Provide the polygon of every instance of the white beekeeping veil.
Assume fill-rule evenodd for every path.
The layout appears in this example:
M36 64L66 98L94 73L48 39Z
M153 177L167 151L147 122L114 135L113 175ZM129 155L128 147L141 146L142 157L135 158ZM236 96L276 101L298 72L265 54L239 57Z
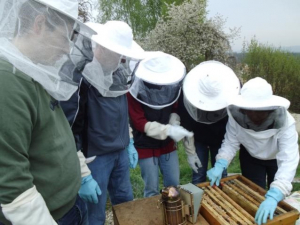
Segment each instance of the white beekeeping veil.
M169 106L176 102L180 94L182 85L182 81L186 73L185 65L177 58L171 55L161 52L147 52L145 59L141 61L136 69L135 74L134 82L130 90L130 94L138 101L147 106L154 109L161 109L165 107Z
M240 88L240 84L239 80L232 69L217 61L208 61L201 63L190 71L187 75L183 83L184 105L190 115L195 121L207 124L215 123L227 116L227 112L226 108L230 98L239 94Z
M132 84L134 70L139 61L144 58L144 51L133 39L132 29L125 22L119 21L109 21L104 24L91 23L87 23L87 25L99 34L92 36L93 45L94 59L92 63L87 65L83 71L83 75L89 82L92 85L105 97L116 97L124 94L128 92ZM94 72L95 67L93 65L97 63L101 64L101 68Z
M286 119L287 118L286 113L290 103L288 100L279 96L273 95L272 88L270 84L265 80L258 77L247 81L241 90L241 94L230 100L228 108L228 111L239 125L244 128L255 131L263 131L273 129L278 129L285 125Z
M83 71L86 64L92 61L93 55L91 44L91 36L96 32L77 20L78 12L78 0L53 0L49 1L43 0L1 0L0 5L0 59L8 61L17 69L23 72L42 85L47 92L57 100L68 100L77 88L77 83L70 71L62 69L63 65L70 64L78 70ZM94 66L100 68L98 64Z

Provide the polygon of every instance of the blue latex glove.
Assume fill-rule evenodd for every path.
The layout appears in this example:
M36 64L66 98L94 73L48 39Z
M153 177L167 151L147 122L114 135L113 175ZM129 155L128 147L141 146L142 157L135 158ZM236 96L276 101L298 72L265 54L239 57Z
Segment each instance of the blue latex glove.
M92 175L88 175L88 176L82 178L81 185L81 187L78 193L81 198L82 199L86 202L97 204L98 202L98 196L96 195L101 195L101 190L97 182L93 179Z
M273 187L265 194L266 199L261 203L255 216L255 222L259 225L260 225L267 222L267 218L269 217L271 221L273 219L273 215L276 209L277 205L279 201L283 200L284 196L280 190L277 188Z
M207 171L207 175L210 181L210 185L213 186L215 182L218 187L220 183L220 181L221 177L222 179L222 174L224 170L225 169L226 169L228 165L228 161L224 159L221 159L217 160L214 166L214 167Z
M133 138L130 138L130 140L129 144L127 148L127 151L130 163L130 168L135 168L137 164L138 160L138 154L134 146L134 143Z

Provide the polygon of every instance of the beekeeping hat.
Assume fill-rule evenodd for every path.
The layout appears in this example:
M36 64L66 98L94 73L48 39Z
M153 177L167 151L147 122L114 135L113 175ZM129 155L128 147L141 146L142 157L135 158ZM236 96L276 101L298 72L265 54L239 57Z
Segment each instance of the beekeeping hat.
M155 52L147 52L144 60L142 60L135 74L138 77L150 83L160 85L168 85L182 80L186 74L186 70L184 64L177 58L169 54L162 52L159 51Z
M91 31L91 29L78 20L78 0L37 0L33 0L51 8L60 13L67 16L67 17L71 18L83 28L81 29L85 29Z
M240 108L247 109L257 110L262 109L270 109L278 107L282 107L286 109L288 109L288 108L290 104L289 100L279 96L273 95L272 87L271 86L267 81L262 78L258 77L256 77L246 82L241 90L241 94L237 96L235 96L230 100L229 105L234 105Z
M44 0L33 0L37 2L38 2L55 10L75 20L77 20L78 16L78 0L50 0L52 1Z
M43 0L4 0L0 2L0 39L1 43L0 50L0 57L5 60L10 62L14 67L26 74L42 85L45 90L53 97L58 100L68 100L76 90L78 84L74 82L73 75L69 70L62 70L63 66L67 63L78 69L83 70L86 64L92 61L93 55L91 52L91 36L96 33L77 19L78 13L78 0L53 0L49 1ZM47 29L42 29L43 25Z
M240 90L240 84L239 80L233 71L227 66L217 61L208 61L200 64L190 71L187 75L183 83L184 103L187 110L193 119L199 122L206 123L212 123L217 121L223 118L227 115L226 111L226 107L229 99L233 96L238 95Z
M128 24L122 21L109 21L104 24L94 23L87 23L87 25L96 31L100 35L94 35L93 40L100 45L114 52L127 57L135 59L143 59L145 56L144 51L133 39L133 34L132 30Z
M133 82L133 72L140 59L144 58L144 51L133 39L132 29L124 22L120 21L109 21L104 24L94 23L89 22L85 24L98 33L92 36L94 51L94 61L98 61L101 66L97 74L93 73L88 73L88 75L93 75L93 77L85 76L88 81L105 97L116 97L124 94L128 92ZM89 69L89 65L86 68L87 71Z
M278 129L285 125L286 119L286 113L290 103L287 99L279 96L273 95L272 87L267 81L259 77L256 77L246 82L241 90L241 94L231 99L229 103L228 109L229 113L236 121L240 126L246 129L250 129L256 131L264 131L270 129Z
M180 94L183 79L186 73L185 67L183 63L177 58L169 54L161 52L146 52L146 58L140 62L135 72L135 79L131 89L130 90L131 95L143 104L148 106L154 109L160 109L172 105L178 98Z

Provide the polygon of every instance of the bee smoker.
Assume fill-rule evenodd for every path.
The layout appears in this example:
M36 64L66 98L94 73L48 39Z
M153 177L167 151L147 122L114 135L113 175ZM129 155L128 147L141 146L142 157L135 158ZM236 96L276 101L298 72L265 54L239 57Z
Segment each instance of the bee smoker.
M158 208L162 208L163 215L164 217L164 225L185 225L186 223L186 218L183 209L183 203L181 199L179 191L175 187L171 186L165 188L161 190L161 198L158 202Z

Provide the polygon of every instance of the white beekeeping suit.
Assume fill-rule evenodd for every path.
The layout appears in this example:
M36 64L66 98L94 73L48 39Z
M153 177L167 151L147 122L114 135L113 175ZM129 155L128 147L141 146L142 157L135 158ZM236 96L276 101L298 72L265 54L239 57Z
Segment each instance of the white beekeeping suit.
M287 99L273 95L271 87L266 81L260 78L256 78L247 82L242 89L241 95L231 101L228 107L229 120L227 126L225 139L219 152L216 159L225 159L230 163L242 143L252 157L262 160L277 159L278 169L274 179L270 186L278 188L285 196L289 195L292 189L292 181L295 175L297 166L299 161L298 145L297 141L298 137L295 126L295 121L287 110L290 104ZM261 116L255 119L250 113L258 110Z
M243 155L248 154L249 166L255 167L256 173L261 170L261 173L272 176L273 172L263 171L268 169L267 160L276 160L278 170L275 172L274 179L270 178L270 188L265 195L265 199L260 205L256 213L255 220L257 224L266 223L268 218L272 220L277 205L279 201L283 200L285 196L289 195L292 189L292 181L295 175L299 161L298 142L298 134L296 130L294 119L287 110L290 104L287 99L273 95L271 85L267 83L264 79L257 77L247 82L243 87L239 96L235 98L229 103L228 110L229 120L226 129L225 139L217 156L215 165L207 174L212 183L219 182L222 169L227 167L235 155L241 144L244 146ZM241 161L241 166L247 164ZM251 179L256 179L254 174ZM250 167L248 172L250 173Z

